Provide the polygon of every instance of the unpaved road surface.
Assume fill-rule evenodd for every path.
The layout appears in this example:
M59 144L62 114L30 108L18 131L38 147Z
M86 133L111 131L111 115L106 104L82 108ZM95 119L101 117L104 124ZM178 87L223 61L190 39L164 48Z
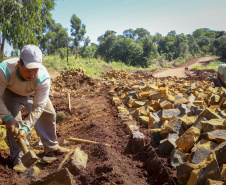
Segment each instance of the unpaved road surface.
M170 76L183 77L187 77L186 73L185 72L185 67L188 67L188 71L189 70L193 69L194 66L199 65L200 67L204 67L207 66L210 61L213 61L218 59L220 57L203 57L199 58L194 61L188 63L188 65L183 65L183 67L173 68L164 70L160 72L153 74L154 77L165 77Z

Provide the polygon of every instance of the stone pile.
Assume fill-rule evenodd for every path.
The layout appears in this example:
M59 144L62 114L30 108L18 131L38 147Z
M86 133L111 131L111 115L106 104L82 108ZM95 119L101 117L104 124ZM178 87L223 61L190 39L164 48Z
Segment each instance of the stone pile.
M111 79L127 79L128 77L128 71L124 70L113 70L111 71L106 73L103 78L106 80Z
M127 133L134 138L135 147L131 148L135 152L143 149L143 134L139 132L139 128L133 118L139 121L148 128L152 139L152 144L158 146L159 152L167 154L171 157L171 165L177 169L177 176L178 184L213 184L217 183L222 184L226 181L226 95L226 89L217 87L210 81L186 81L178 79L171 79L150 79L144 83L144 81L127 84L117 83L114 84L114 90L121 99L114 97L113 102L117 107L119 114L126 128ZM130 110L129 111L121 104L122 100ZM139 150L138 144L141 145Z
M67 70L61 72L60 75L53 79L51 85L51 90L53 90L57 92L68 92L70 89L70 91L75 90L80 87L87 86L91 86L95 84L94 80L87 75L85 70L81 68L71 68Z

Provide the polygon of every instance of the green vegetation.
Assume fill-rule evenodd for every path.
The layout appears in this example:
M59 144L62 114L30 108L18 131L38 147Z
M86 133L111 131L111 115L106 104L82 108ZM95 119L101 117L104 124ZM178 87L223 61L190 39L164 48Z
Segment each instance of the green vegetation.
M202 68L198 65L196 65L192 68L195 69L199 69Z
M206 68L203 69L212 69L216 71L218 70L219 65L224 64L226 63L219 60L215 60L217 61L211 61Z
M30 1L26 0L20 1L22 0L0 0L0 10L1 14L0 19L0 35L1 33L0 53L1 57L3 55L4 47L6 41L14 47L16 54L24 45L29 44L34 44L39 45L38 39L42 34L46 30L43 30L43 22L45 22L48 17L51 17L50 11L54 8L55 0L36 0Z
M62 111L58 111L56 114L56 121L57 123L61 121L70 114L66 113L68 112Z
M208 67L202 67L198 65L194 66L193 69L212 69L216 71L218 70L219 65L224 64L226 63L220 60L215 60L217 61L212 61L206 66Z
M90 43L90 38L85 36L86 32L86 25L74 14L70 17L71 29L71 37L68 36L67 29L60 24L55 22L52 18L49 12L55 7L55 0L33 0L32 2L17 0L1 0L0 7L2 14L0 18L0 37L1 35L0 51L3 51L5 40L14 47L14 52L11 53L12 56L17 56L21 48L27 44L35 44L39 46L49 61L47 63L48 67L55 69L65 69L74 66L81 66L81 57L91 65L85 65L88 70L92 71L89 66L96 65L99 63L89 61L100 61L99 57L110 65L114 62L119 63L120 69L132 66L140 68L140 67L148 69L163 66L165 61L174 61L173 66L179 66L191 57L212 56L220 56L222 60L226 60L226 32L211 30L208 28L201 28L196 30L191 34L176 34L176 31L172 30L166 36L162 36L159 32L152 36L145 28L130 29L124 30L122 35L118 35L114 30L108 30L98 38L98 44ZM59 56L61 60L56 59ZM78 56L78 60L74 61Z
M172 68L174 66L171 64L167 65L169 64L163 64L162 67L168 68Z
M61 59L60 57L55 55L50 55L52 56L44 56L43 59L43 63L48 70L51 71L59 71L66 70L70 68L83 68L87 73L89 75L95 78L100 78L101 75L106 74L107 71L110 70L153 70L160 66L151 66L147 68L139 68L131 66L125 65L124 63L120 62L108 62L108 63L101 59L100 58L96 59L85 59L78 56L75 60L75 56L70 56L67 63L66 57L65 59Z

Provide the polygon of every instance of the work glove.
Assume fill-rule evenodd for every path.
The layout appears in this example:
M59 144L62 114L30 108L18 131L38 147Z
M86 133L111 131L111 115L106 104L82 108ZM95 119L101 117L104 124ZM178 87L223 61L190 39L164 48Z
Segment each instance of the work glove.
M25 130L21 129L19 130L17 135L15 135L15 130L16 126L18 130L19 126L19 123L14 119L16 118L12 118L6 122L5 123L7 129L10 133L14 135L14 138L15 142L18 142L20 138L24 139L25 142L26 140L26 135L27 135Z
M16 138L16 142L19 141L20 137L21 138L25 141L26 141L26 138L27 134L25 130L21 129L20 129L18 134Z

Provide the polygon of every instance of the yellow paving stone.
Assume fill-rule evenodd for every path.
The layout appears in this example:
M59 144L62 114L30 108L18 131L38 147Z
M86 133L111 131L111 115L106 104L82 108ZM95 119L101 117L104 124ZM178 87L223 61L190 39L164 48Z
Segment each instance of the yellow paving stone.
M117 105L121 103L121 100L117 97L113 97L112 102L113 105Z
M135 101L137 100L133 99L130 99L127 104L129 108L130 107L134 107L135 105Z
M224 183L225 182L216 180L208 179L207 179L206 184L207 185L224 185Z
M126 133L130 135L131 137L132 133L132 132L137 131L139 131L139 127L136 125L128 125L126 128Z
M225 101L226 99L224 96L219 103L219 107L221 107Z
M165 121L163 125L161 127L161 134L171 133L169 132L173 131L173 129L176 124L178 120L178 117L177 116L173 116L169 121Z
M148 91L149 90L158 90L158 87L155 85L149 85L146 90Z
M192 103L195 105L205 105L204 101L202 100L196 100Z
M151 107L156 111L156 110L160 110L161 109L159 101L153 100L149 100L151 101L147 102L147 105Z
M6 129L5 125L0 125L0 140L4 140L6 137Z
M161 87L157 90L163 94L168 94L168 87Z
M149 97L150 91L146 91L148 92L143 92L139 93L139 96L142 97Z
M203 139L201 140L191 149L191 153L195 152L197 148L201 147L209 150L212 150L217 146L219 145L215 143L215 142L204 139Z
M142 124L144 124L148 125L149 121L149 117L147 116L139 116L139 118Z
M149 129L147 130L151 133L160 132L161 130L161 128L156 128L158 129Z
M222 165L220 171L221 169L221 176L224 181L226 181L226 164L224 164Z
M209 99L211 104L218 104L219 100L220 100L220 96L218 95L214 95L209 98L211 99Z
M143 116L148 116L150 111L150 110L147 105L145 105L137 109L140 111L140 115Z
M168 101L164 101L160 103L160 107L163 109L171 109L172 107L172 103L171 103Z
M205 177L206 179L209 174L209 176L213 176L216 180L220 180L220 173L217 161L215 155L216 154L211 153L204 161L197 165L197 167L192 171L189 179L187 183L187 185L205 184L207 179L205 181ZM207 169L209 170L206 170Z
M217 129L221 129L225 120L226 119L211 119L207 121L201 121L203 131L205 132L209 132Z
M144 101L136 101L138 100L134 101L134 106L136 107L140 107L146 104Z
M6 142L6 140L1 140L0 143L0 150L5 150L9 149L9 147Z
M183 88L179 88L179 92L182 93L188 92L187 91L187 89Z
M175 99L175 97L169 94L168 94L166 98L166 100L172 103L174 103Z
M209 120L212 119L222 119L222 117L217 114L213 109L207 108L200 114L199 115L198 117L201 118L199 117L204 117Z
M191 124L192 126L197 118L196 116L188 116L186 115L180 118L182 122L184 130L185 129L186 130L191 127Z
M179 137L176 141L176 145L180 148L185 152L187 152L193 147L195 143L198 139L200 135L200 131L199 129L195 127L192 127L190 128Z

